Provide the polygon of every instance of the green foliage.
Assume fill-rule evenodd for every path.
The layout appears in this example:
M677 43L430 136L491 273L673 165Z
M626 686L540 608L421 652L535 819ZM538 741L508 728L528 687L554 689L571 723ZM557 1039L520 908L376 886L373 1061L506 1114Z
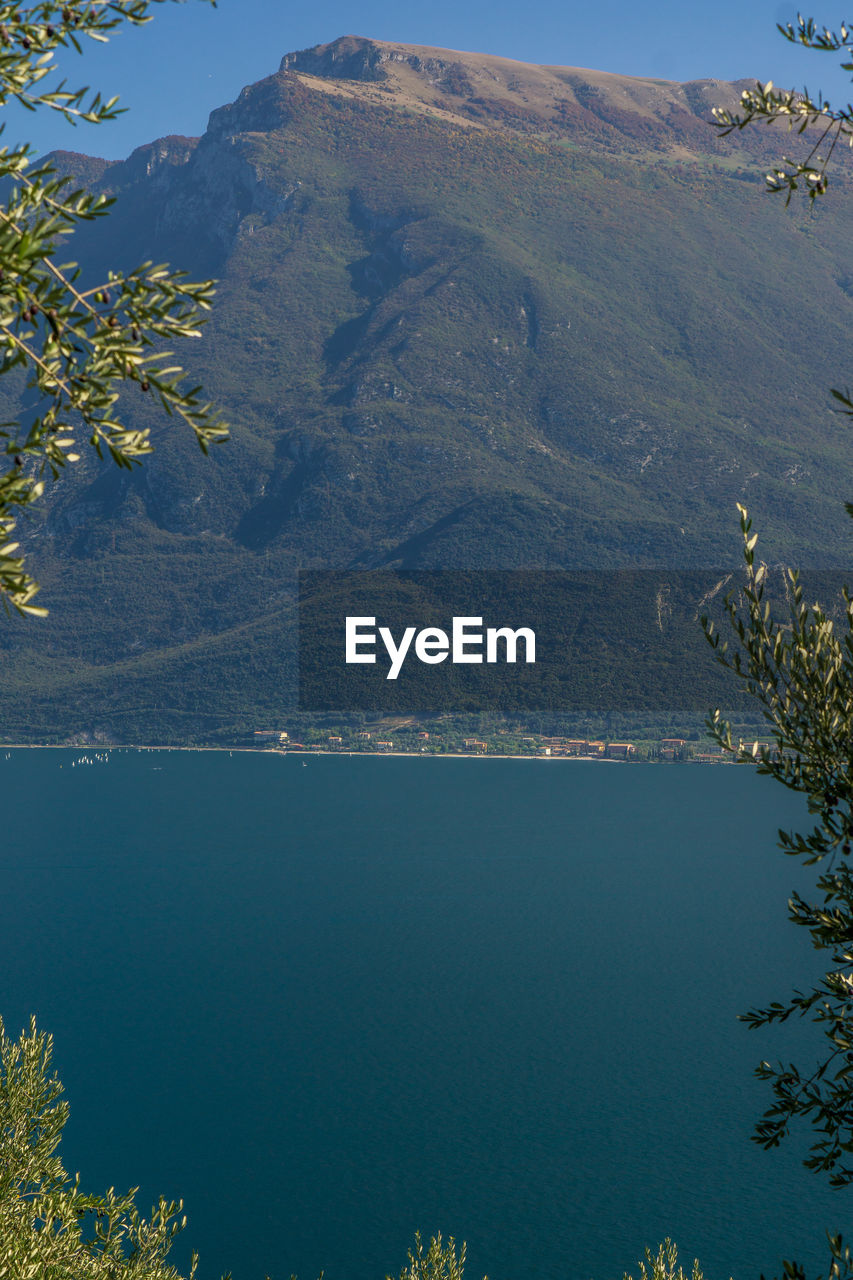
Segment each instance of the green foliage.
M639 1261L640 1270L638 1280L689 1280L678 1262L676 1245L668 1238L659 1247L656 1256L646 1247L644 1260ZM827 1280L853 1280L853 1260L849 1246L845 1246L843 1239L840 1235L836 1237L829 1236L829 1262L827 1270ZM783 1280L806 1280L805 1271L798 1262L783 1262ZM694 1259L690 1280L703 1280L703 1274L698 1261ZM634 1280L627 1273L622 1280ZM815 1280L825 1280L821 1275Z
M741 94L742 110L734 113L722 108L714 109L714 122L723 136L756 123L771 125L782 121L790 131L801 135L817 129L818 135L804 160L786 158L766 176L767 189L773 193L785 193L786 207L802 180L811 203L828 189L828 168L835 148L840 140L853 138L853 108L849 104L837 110L819 93L816 98L805 89L801 91L776 89L771 80ZM853 33L846 23L842 23L838 32L817 25L813 19L798 15L796 24L777 24L778 30L789 41L820 52L840 53L845 60L841 64L843 70L853 72Z
M53 1038L37 1028L33 1017L29 1030L14 1041L7 1036L0 1018L0 1280L183 1280L168 1258L174 1239L186 1227L182 1202L159 1201L148 1220L141 1217L136 1207L134 1189L120 1196L112 1187L102 1196L82 1193L78 1179L69 1177L57 1152L69 1111L59 1079L52 1071ZM425 1249L418 1233L399 1280L462 1280L466 1253L464 1242L458 1252L452 1236L444 1245L440 1232ZM193 1255L187 1280L194 1280L198 1259Z
M131 384L188 423L203 451L228 435L220 416L201 397L201 388L184 385L182 370L162 344L197 336L213 294L212 281L191 282L181 273L148 262L126 274L108 271L104 280L84 286L77 265L60 260L75 229L108 213L112 200L80 190L46 166L30 169L33 152L27 144L0 148L0 178L12 190L0 211L0 376L20 371L37 397L37 409L25 424L19 421L0 423L0 445L8 464L0 476L0 599L23 615L47 612L31 603L38 585L27 573L18 543L9 541L17 512L34 504L44 493L46 475L55 479L67 464L79 461L72 432L82 428L99 457L106 453L127 469L151 451L150 428L128 429L119 402L122 389ZM138 25L148 21L151 0L96 0L86 5L0 3L0 106L13 98L29 109L54 109L67 119L99 123L115 117L117 99L86 98L87 90L68 91L63 81L51 90L43 87L58 47L79 48L82 35L102 42L123 21Z
M655 1257L647 1247L645 1253L645 1261L640 1260L638 1265L640 1269L639 1280L688 1280L677 1259L677 1246L668 1238L659 1247ZM704 1280L698 1261L694 1259L690 1280ZM622 1280L634 1280L627 1273Z
M772 744L738 748L739 755L756 761L758 770L805 797L814 824L810 832L779 830L779 848L808 865L825 864L816 882L817 897L811 902L795 891L789 900L789 920L809 932L814 949L826 955L826 973L809 988L741 1015L751 1029L784 1022L793 1016L810 1019L822 1032L822 1050L816 1064L805 1070L792 1063L761 1061L755 1074L771 1085L772 1099L752 1137L765 1148L777 1147L795 1122L805 1122L813 1130L805 1167L827 1174L833 1187L853 1184L853 867L850 860L853 832L853 600L846 589L840 626L819 604L808 604L797 572L785 570L786 607L778 618L768 594L767 566L756 562L756 537L746 508L739 504L747 580L738 600L733 593L726 601L733 650L706 616L701 624L721 664L742 681L770 728ZM853 106L836 110L820 95L776 90L771 82L743 92L741 113L715 110L716 123L724 135L756 123L782 123L814 143L803 160L786 158L765 177L769 192L784 193L786 208L802 180L811 205L827 191L829 162L840 139L853 140ZM853 73L853 39L846 23L836 33L799 14L797 23L778 27L786 39L818 51L844 54L843 69ZM840 1236L829 1236L829 1278L848 1280L853 1272L851 1252ZM712 734L725 749L734 751L731 727L717 710L708 721ZM787 1280L806 1280L803 1268L796 1262L783 1263ZM850 391L831 392L848 417L853 413Z
M462 1280L466 1255L466 1245L463 1243L457 1257L455 1238L450 1237L445 1245L440 1232L432 1239L425 1251L420 1234L416 1232L414 1250L410 1249L408 1253L408 1263L401 1272L398 1280ZM389 1275L385 1280L393 1280Z
M849 1245L845 1245L842 1235L832 1236L828 1234L829 1256L829 1262L827 1270L827 1280L853 1280L853 1258ZM805 1271L799 1263L785 1261L783 1265L783 1275L786 1280L807 1280ZM816 1280L823 1280L823 1276L818 1276Z
M779 621L767 596L767 568L754 557L757 538L745 507L739 505L747 581L740 599L727 599L728 620L737 645L733 652L707 617L702 624L721 664L743 682L770 727L774 745L739 750L757 762L758 770L805 796L815 825L809 833L778 831L781 851L810 865L827 862L815 885L821 897L811 903L795 892L789 901L789 919L809 932L815 949L829 954L827 973L809 989L742 1015L752 1029L794 1017L810 1017L823 1031L823 1053L815 1068L805 1071L793 1064L761 1062L756 1075L771 1084L773 1100L752 1137L765 1148L777 1147L795 1120L806 1120L814 1130L806 1167L826 1173L834 1187L853 1183L853 871L850 860L853 831L853 599L844 592L845 615L841 632L819 604L807 604L797 573L786 570L787 617ZM715 121L724 134L760 122L771 124L781 121L800 134L819 127L820 135L803 161L788 160L766 176L769 191L786 193L786 206L803 178L810 201L827 191L827 168L838 140L853 137L853 107L834 110L825 99L760 84L742 94L743 109L738 115L717 109ZM800 15L796 23L778 27L788 40L822 52L842 52L844 70L853 71L853 41L846 23L836 33ZM708 725L725 749L733 750L731 727L717 710ZM831 1241L834 1275L850 1265L840 1239ZM832 392L848 414L853 410L850 393Z
M767 595L767 570L754 558L757 538L745 507L739 506L747 582L740 600L727 599L728 620L738 647L732 652L708 618L702 624L720 662L744 683L770 727L774 745L740 749L756 761L759 770L805 796L816 824L810 833L779 831L781 851L810 865L827 862L815 885L821 897L811 903L795 892L789 902L789 919L809 932L815 949L829 953L829 969L812 988L742 1015L753 1029L796 1016L809 1017L824 1033L824 1053L815 1068L805 1071L792 1064L761 1062L756 1074L771 1084L773 1100L752 1136L765 1148L777 1147L795 1120L806 1120L815 1132L805 1166L828 1174L833 1186L853 1183L853 871L850 860L853 831L853 599L844 591L845 614L841 630L818 604L807 604L797 573L786 570L787 617L776 619ZM827 167L838 140L853 137L853 108L834 110L826 100L758 84L753 91L744 91L742 113L715 112L717 124L725 134L758 122L770 124L782 120L802 135L818 125L822 132L804 161L787 160L766 178L770 191L786 193L786 205L803 178L811 201L827 190ZM847 58L842 68L853 72L853 40L846 24L836 33L800 16L796 24L778 28L787 39L823 52L842 52ZM710 721L711 732L724 747L733 750L731 727L717 710ZM853 410L850 393L832 392L848 414Z
M58 1077L51 1073L52 1037L36 1030L35 1019L16 1043L7 1037L0 1019L0 1276L12 1280L147 1280L182 1280L167 1258L175 1235L183 1228L182 1205L161 1200L148 1220L139 1216L132 1191L118 1196L112 1188L102 1196L83 1194L76 1179L68 1177L57 1151L69 1110ZM188 1279L195 1277L196 1263L194 1257Z
M778 831L781 851L810 865L828 860L816 884L821 898L810 903L795 892L789 901L789 919L809 932L815 949L830 952L829 970L813 988L743 1015L752 1028L785 1021L793 1015L810 1017L824 1032L824 1055L815 1070L804 1071L793 1065L761 1063L756 1074L772 1084L773 1101L753 1136L764 1148L777 1147L795 1119L806 1119L816 1131L805 1166L828 1173L833 1186L853 1183L853 870L850 859L853 836L853 600L845 593L846 617L842 635L818 604L807 604L796 572L787 571L788 601L785 620L775 618L766 595L766 566L755 561L756 536L746 510L740 507L747 580L740 600L728 597L728 618L738 647L732 650L708 618L702 624L720 662L740 679L759 706L770 729L773 745L740 749L743 755L756 761L759 772L772 776L789 789L805 794L815 825L810 833ZM725 749L734 750L730 726L717 710L710 721L711 732Z
M733 113L723 108L714 108L714 122L723 136L758 123L769 125L784 122L789 131L807 135L811 142L816 130L818 135L804 158L797 160L787 157L766 175L766 189L772 193L784 193L786 208L803 181L809 202L826 193L829 181L828 169L837 144L844 139L848 147L853 144L853 105L835 108L820 94L815 98L805 88L801 91L776 89L772 81L741 93L742 111ZM843 22L838 32L818 27L814 20L798 14L797 23L776 24L785 39L816 51L840 53L847 60L840 63L844 71L853 72L853 31ZM853 417L853 398L849 389L835 389L830 392L842 407L839 412Z

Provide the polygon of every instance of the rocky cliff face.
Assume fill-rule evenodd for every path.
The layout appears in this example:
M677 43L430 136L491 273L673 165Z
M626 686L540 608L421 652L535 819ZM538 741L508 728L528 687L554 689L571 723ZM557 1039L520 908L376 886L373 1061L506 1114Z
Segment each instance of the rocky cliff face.
M285 54L280 65L280 71L296 71L322 77L368 82L384 81L387 77L383 65L391 56L386 47L375 41L356 36L345 36L327 44Z
M244 220L253 216L265 220L282 211L298 186L271 186L254 144L258 135L286 127L300 96L298 85L284 83L287 78L277 75L244 90L236 102L213 112L203 138L166 137L137 149L123 162L99 162L67 152L53 153L47 158L59 172L86 179L93 188L139 204L136 225L121 227L124 249L132 253L139 244L137 255L179 257L196 273L217 274L231 251ZM105 247L115 253L116 236L108 235Z
M164 245L183 242L190 227L195 244L186 246L192 262L205 272L216 274L234 246L235 239L248 218L269 219L283 211L297 188L297 182L283 187L271 183L250 139L245 138L243 130L229 131L227 126L235 126L242 121L234 116L216 122L217 127L206 134L180 173L170 173L164 183L154 223L155 234Z
M399 79L392 73L407 69L421 77L426 85L461 96L475 93L475 88L463 59L423 49L417 50L407 46L393 45L354 36L346 36L327 44L288 54L282 59L281 70L305 73L317 77L388 85Z

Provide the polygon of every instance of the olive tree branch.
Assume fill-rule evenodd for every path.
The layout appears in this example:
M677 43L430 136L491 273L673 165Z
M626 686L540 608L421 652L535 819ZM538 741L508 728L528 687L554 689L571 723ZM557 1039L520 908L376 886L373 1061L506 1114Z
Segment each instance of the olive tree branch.
M808 198L812 202L828 189L828 167L837 142L842 136L849 139L848 145L853 145L853 110L849 105L836 109L820 93L815 100L806 88L801 91L776 89L770 81L742 91L740 111L732 112L723 107L713 108L713 123L723 137L756 123L769 125L784 122L790 132L801 134L826 122L825 128L805 159L798 161L783 156L782 164L766 175L766 187L772 193L785 193L786 206L798 189L800 180L804 181ZM812 19L799 15L796 23L777 24L778 30L789 41L819 52L839 53L848 60L842 62L842 69L853 72L853 32L844 22L837 32L825 27L819 28ZM831 133L835 133L828 154L822 158L818 150Z
M785 571L789 593L787 622L777 621L765 596L767 574L755 561L756 539L747 510L740 506L746 584L739 602L733 592L726 598L726 612L738 647L732 652L706 616L701 624L719 662L745 683L772 729L773 746L734 747L731 726L716 710L708 721L710 732L724 748L756 762L760 771L805 795L816 825L809 833L778 831L781 850L810 864L830 860L816 887L824 900L810 903L794 892L789 902L789 920L809 931L814 947L831 952L831 967L807 994L796 990L790 998L742 1015L752 1029L807 1014L824 1029L826 1053L806 1078L792 1065L760 1063L755 1074L772 1084L773 1100L752 1135L764 1148L778 1145L796 1119L809 1120L815 1132L805 1166L828 1173L832 1186L853 1184L853 910L853 775L853 601L845 591L846 634L840 639L832 621L818 605L807 606L797 573Z
M0 149L0 176L15 183L0 213L0 374L20 368L44 405L22 437L15 423L0 426L11 468L0 474L0 595L5 607L26 615L46 612L31 603L38 586L26 572L19 544L10 540L18 512L43 496L45 476L56 478L63 467L79 459L72 433L75 420L85 428L91 448L127 468L151 452L150 428L127 427L117 409L122 387L130 381L153 396L167 415L178 417L191 428L202 451L227 437L227 427L196 386L185 386L182 366L171 362L170 342L198 337L213 302L213 281L190 282L183 273L148 262L128 273L109 272L103 284L81 290L77 264L59 265L55 249L81 223L107 214L113 200L70 188L69 180L56 178L49 166L27 173L32 156L26 145ZM50 0L27 6L0 0L0 104L14 98L31 107L45 106L72 117L101 122L117 115L116 99L86 98L89 89L67 92L63 84L48 93L38 88L52 69L55 50L63 45L79 50L82 35L103 41L122 22L139 25L150 20L151 6L164 0L92 0L63 4Z

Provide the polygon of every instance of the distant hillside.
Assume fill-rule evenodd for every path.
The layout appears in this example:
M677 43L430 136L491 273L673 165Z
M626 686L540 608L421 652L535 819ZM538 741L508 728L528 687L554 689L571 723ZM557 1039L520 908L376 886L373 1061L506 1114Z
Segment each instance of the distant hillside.
M764 167L792 142L767 130L721 140L707 123L712 105L736 102L743 84L646 80L350 37L283 57L280 70L213 114L202 139L160 139L117 164L59 152L56 167L118 198L113 214L74 242L87 271L163 259L221 280L216 312L203 340L181 354L234 422L234 439L206 462L172 425L155 418L158 453L132 476L90 459L55 486L41 519L24 532L51 616L45 624L0 626L1 735L13 740L96 730L109 738L198 739L287 718L294 691L292 592L298 566L519 567L703 566L732 563L738 555L734 503L748 500L770 558L843 567L853 549L843 502L853 496L850 429L830 412L827 387L845 381L853 307L851 187L840 174L834 198L810 216L762 195ZM135 422L151 411L131 394L125 412ZM0 388L5 417L17 411L11 384Z

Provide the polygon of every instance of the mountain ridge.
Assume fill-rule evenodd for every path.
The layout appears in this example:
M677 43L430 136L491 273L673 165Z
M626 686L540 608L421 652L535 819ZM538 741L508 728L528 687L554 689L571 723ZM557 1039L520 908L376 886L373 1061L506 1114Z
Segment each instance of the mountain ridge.
M251 126L267 127L283 121L287 113L280 77L287 77L314 91L362 98L371 104L408 108L475 129L496 128L528 134L537 126L544 132L566 133L584 114L616 127L620 113L673 126L672 113L707 124L714 106L735 107L744 89L755 85L753 80L728 81L711 77L686 82L631 76L582 67L527 63L499 56L348 35L283 55L277 72L245 88L234 102L211 112L207 132L252 131ZM80 164L103 165L105 171L143 162L155 148L165 148L162 159L176 164L172 143L192 149L201 139L172 135L141 145L123 160L101 161L95 157L68 151L48 153L63 166L79 155ZM713 131L703 128L692 137L708 153L731 155L731 142L720 146ZM488 98L476 91L487 86ZM251 128L234 130L235 123ZM574 107L576 119L566 111Z
M284 55L279 70L325 80L378 84L414 108L447 107L448 96L483 107L491 104L502 108L497 119L505 124L514 117L505 104L514 104L518 119L529 127L536 121L546 126L564 122L560 108L569 105L585 107L583 99L597 92L612 107L659 120L661 108L683 110L692 115L717 105L733 106L749 81L727 82L711 79L682 83L651 78L630 77L586 68L527 63L493 55L376 40L359 36L345 36L326 44ZM472 119L459 112L458 118L473 127L484 127L476 112Z

